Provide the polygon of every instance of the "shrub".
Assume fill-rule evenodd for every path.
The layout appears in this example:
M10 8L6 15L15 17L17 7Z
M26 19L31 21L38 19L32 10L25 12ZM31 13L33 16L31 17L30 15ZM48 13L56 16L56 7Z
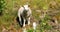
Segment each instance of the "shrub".
M0 0L0 15L2 15L3 10L5 6L5 1L4 0Z

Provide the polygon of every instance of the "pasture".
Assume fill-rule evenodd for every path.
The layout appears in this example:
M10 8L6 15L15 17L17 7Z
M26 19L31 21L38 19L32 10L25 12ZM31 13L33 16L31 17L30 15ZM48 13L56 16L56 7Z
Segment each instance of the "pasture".
M28 5L29 4L32 11L31 23L30 26L25 25L27 26L25 27L27 32L33 32L34 30L32 24L33 26L33 22L36 22L37 24L36 30L34 31L39 32L60 32L60 0L4 0L5 2L5 7L2 8L4 8L2 13L3 13L0 17L0 32L6 32L4 31L9 32L23 32L21 31L25 28L21 28L16 20L18 10L20 7L21 6L27 3L28 1ZM57 24L54 22L53 22L49 20L53 18L56 18L57 20ZM47 12L47 14L45 15L43 15L43 11L44 13ZM41 16L46 16L42 18ZM41 11L42 11L42 12L41 13Z

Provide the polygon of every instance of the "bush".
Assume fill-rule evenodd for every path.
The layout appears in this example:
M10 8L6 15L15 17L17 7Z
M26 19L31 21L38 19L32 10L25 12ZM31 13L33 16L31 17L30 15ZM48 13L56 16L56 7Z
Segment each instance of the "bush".
M0 0L0 15L2 15L3 10L5 6L5 1L4 0Z

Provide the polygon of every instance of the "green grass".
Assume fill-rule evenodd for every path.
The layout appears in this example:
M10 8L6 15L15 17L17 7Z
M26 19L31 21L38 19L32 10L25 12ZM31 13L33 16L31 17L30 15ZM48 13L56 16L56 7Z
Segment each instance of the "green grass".
M0 16L0 27L1 28L0 31L2 30L1 25L3 25L6 26L8 28L12 23L14 23L14 20L17 15L18 8L22 5L26 4L27 1L28 1L29 4L29 3L32 10L32 16L38 20L40 20L39 16L40 16L40 13L37 13L36 10L38 10L38 9L40 10L41 9L45 11L45 10L48 10L51 7L49 6L50 4L49 4L52 0L47 0L47 3L46 0L5 0L5 3L6 5L5 5L5 8L3 9L3 15L2 16ZM43 27L37 27L42 29L41 32L43 32L44 29L47 29L47 30L51 28L49 25L47 25L47 23L46 23L47 21L46 18L48 19L48 16L46 16L46 18L41 22L42 24L39 25L43 25ZM60 0L55 0L55 1L58 5L55 5L55 6L60 7ZM20 27L17 23L14 25L16 29L20 29L18 27ZM29 32L31 32L32 30L29 30ZM43 24L43 23L46 23L46 25ZM39 31L38 29L37 31ZM44 27L46 27L44 28ZM54 8L55 9L55 8ZM48 27L47 27L48 26Z

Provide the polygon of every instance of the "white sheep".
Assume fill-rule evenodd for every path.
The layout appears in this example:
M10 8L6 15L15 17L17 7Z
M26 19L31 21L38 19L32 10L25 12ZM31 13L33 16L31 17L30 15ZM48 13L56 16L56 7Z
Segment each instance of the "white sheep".
M23 25L23 27L25 27L25 22L27 21L29 26L30 22L30 18L32 13L30 8L29 5L28 6L27 4L19 8L18 13L19 21L21 25ZM23 20L23 24L22 23L22 18Z

